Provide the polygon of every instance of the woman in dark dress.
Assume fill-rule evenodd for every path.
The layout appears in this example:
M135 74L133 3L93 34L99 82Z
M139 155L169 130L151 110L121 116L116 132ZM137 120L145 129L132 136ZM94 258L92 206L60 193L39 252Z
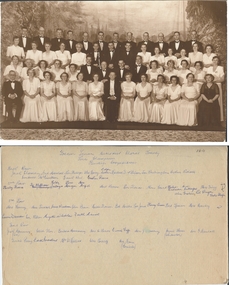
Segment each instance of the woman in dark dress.
M211 74L206 74L205 78L206 82L202 85L200 93L202 98L202 100L199 105L198 118L198 125L200 126L219 125L220 123L220 109L218 100L219 94L219 89L216 83L212 82L214 81L214 76Z

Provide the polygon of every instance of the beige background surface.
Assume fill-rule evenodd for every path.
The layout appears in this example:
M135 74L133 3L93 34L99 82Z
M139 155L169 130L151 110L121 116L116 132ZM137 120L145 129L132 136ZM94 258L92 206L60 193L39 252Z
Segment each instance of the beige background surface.
M198 284L224 284L227 278L227 152L226 147L118 147L107 146L97 147L70 147L2 147L2 184L3 260L3 269L4 285L66 285L147 285Z

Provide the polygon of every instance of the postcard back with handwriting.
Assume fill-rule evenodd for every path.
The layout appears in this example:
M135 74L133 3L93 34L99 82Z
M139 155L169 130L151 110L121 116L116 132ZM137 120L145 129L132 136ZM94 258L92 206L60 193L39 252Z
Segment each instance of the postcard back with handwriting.
M166 285L189 284L225 284L228 278L227 267L227 147L149 147L145 146L133 147L90 146L52 147L2 147L2 197L3 251L3 285Z

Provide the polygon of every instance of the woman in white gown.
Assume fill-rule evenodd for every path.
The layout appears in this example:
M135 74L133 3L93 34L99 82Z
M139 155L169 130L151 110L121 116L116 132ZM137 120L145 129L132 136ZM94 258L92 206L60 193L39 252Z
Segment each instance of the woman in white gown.
M161 70L158 68L159 66L158 62L156 60L152 60L154 61L150 62L150 69L148 69L146 73L148 76L149 81L152 85L156 85L157 83L157 78L160 73L161 75Z
M94 82L89 83L89 92L88 92L90 96L89 101L89 120L92 121L104 121L105 119L105 117L103 111L103 104L102 97L104 93L104 84L101 82L99 82L99 74L94 74L93 77Z
M177 57L173 55L173 51L172 48L169 48L168 51L168 56L165 57L165 66L164 66L166 70L168 68L168 64L167 66L169 60L173 60L175 62L175 66L174 66L176 69L177 65Z
M73 82L72 85L73 96L74 106L74 121L88 121L89 119L89 105L87 96L88 94L88 85L87 83L83 81L83 73L78 73L77 77L77 81Z
M174 67L175 67L175 62L173 60L169 60L167 64L168 65L168 69L165 70L163 74L164 74L166 81L167 84L170 84L170 80L171 76L175 76L179 73L178 72Z
M45 122L50 121L57 121L57 103L56 96L55 83L50 79L52 79L52 75L49 71L45 71L43 75L44 75L44 80L45 81L41 82L41 98L42 112L42 116L41 121Z
M186 126L193 126L197 125L197 120L198 102L198 98L200 95L199 85L196 83L194 83L194 75L190 72L187 76L187 83L182 86L181 94L182 98L181 102L180 103L177 121L177 125Z
M33 69L33 67L34 61L31 59L27 59L26 58L25 63L26 66L22 68L21 75L20 73L21 79L22 81L29 78L28 74L27 73L28 69Z
M199 85L199 90L201 89L202 85L205 81L205 74L206 74L204 70L203 72L203 62L199 61L195 62L195 67L194 65L195 69L194 74L196 83ZM201 100L201 95L198 100L199 103Z
M62 63L61 68L65 70L66 67L70 64L71 60L71 55L69 51L67 50L65 50L65 43L60 43L60 50L59 50L55 52L56 54L57 60L58 58L61 62Z
M177 123L178 113L180 103L181 93L181 87L179 84L179 78L176 76L171 76L170 81L171 79L171 84L168 88L168 99L165 103L164 106L164 110L162 119L161 123L164 124L175 124Z
M138 52L138 56L139 54L142 58L142 64L148 67L150 62L151 54L151 52L147 52L147 48L146 44L142 44L141 47L141 52Z
M43 73L47 70L48 64L45 60L41 60L41 62L40 60L36 69L35 68L36 73L36 77L40 79L40 81L44 81L44 78Z
M212 58L213 60L213 57L217 56L215 55L217 54L213 53L213 49L212 45L208 44L207 44L205 48L205 54L204 52L203 56L204 72L205 70L207 73L207 69L213 65Z
M218 99L220 107L220 121L222 121L224 120L223 107L223 97L222 88L222 84L224 81L225 74L224 71L223 66L220 66L220 59L218 56L214 56L212 62L212 66L207 69L207 73L210 74L212 74L214 77L214 82L218 84L220 94L219 95Z
M16 72L16 76L15 80L20 81L21 79L20 74L21 76L22 69L21 65L19 61L19 57L17 55L13 55L11 59L12 59L12 63L10 65L6 66L6 67L3 74L4 78L4 79L8 80L10 79L9 76L9 72L12 70Z
M137 97L134 102L134 121L137 122L143 123L147 123L149 119L149 108L151 92L152 92L152 88L151 84L147 82L147 75L143 74L142 76L141 74L141 83L138 83L136 87Z
M190 60L186 55L186 50L184 49L183 48L180 52L181 57L178 59L177 60L177 69L181 69L182 68L181 64L182 60L187 60L188 64L190 64Z
M198 51L199 45L198 47L198 43L194 43L193 46L193 52L190 52L188 56L190 60L190 70L192 71L194 70L194 66L196 61L201 61L202 63L203 59L203 53Z
M45 52L43 52L42 57L42 59L48 62L48 68L52 68L50 67L54 64L54 60L57 59L56 53L53 51L51 51L51 44L49 43L45 43Z
M118 121L134 121L134 100L136 92L136 85L132 80L131 82L132 76L132 74L131 73L127 73L125 76L126 81L122 82L121 85L121 99L120 104Z
M29 59L33 59L34 63L34 66L38 66L37 65L40 60L42 60L42 51L38 50L37 49L37 44L36 42L32 42L31 46L32 48L32 49L27 51L26 55L26 59L29 58Z
M53 76L55 84L56 83L61 81L61 75L64 71L65 70L61 68L62 63L61 62L61 61L57 59L55 60L54 61L54 65L50 71L51 71L51 72Z
M72 83L77 81L77 76L79 72L77 69L77 65L75 64L70 64L68 69L69 81L70 82ZM67 72L67 67L66 70Z
M27 73L28 73L29 78L24 80L23 82L24 100L24 104L21 116L20 121L24 123L27 122L40 122L41 120L41 111L40 90L40 81L39 79L35 77L35 71L32 69L28 69Z
M168 88L165 83L165 77L162 75L158 75L158 84L153 87L153 91L152 95L151 106L149 110L149 122L154 123L161 123L162 117L163 119L164 105L165 104L168 94Z
M73 100L71 93L71 84L68 80L68 74L65 72L63 72L60 77L61 77L61 81L56 83L57 104L58 116L58 121L73 121L74 117L74 113Z
M81 66L86 64L86 54L82 52L81 51L83 47L84 46L80 43L77 43L75 47L76 47L76 52L72 54L71 64L72 63L73 63L77 65L78 67L79 70Z
M159 47L155 47L154 50L155 55L151 56L150 61L156 60L158 62L159 66L163 72L163 68L165 64L165 60L164 55L160 53L160 51Z
M191 72L188 68L188 61L186 60L182 60L181 63L182 68L178 71L177 75L179 78L180 83L181 85L187 83L187 75Z

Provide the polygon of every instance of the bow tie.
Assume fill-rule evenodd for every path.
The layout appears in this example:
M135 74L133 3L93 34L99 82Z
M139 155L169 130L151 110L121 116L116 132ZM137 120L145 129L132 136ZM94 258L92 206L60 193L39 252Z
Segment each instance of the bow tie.
M161 43L163 43L163 41L158 42Z
M21 36L24 38L26 38L26 36Z
M141 67L141 65L136 65L139 67Z
M44 36L40 36L40 38L44 38Z
M101 70L104 72L106 72L106 68L105 70Z
M15 81L11 81L11 83L15 83Z
M123 68L120 68L120 70L123 70Z
M88 64L87 64L87 66L92 66Z
M99 41L99 43L103 43L103 41Z
M181 41L176 41L174 42L179 43Z
M88 43L88 41L83 41L84 43Z
M74 41L70 39L69 39L69 41Z
M113 53L115 51L111 50L109 51Z
M146 41L144 41L144 44L148 44L148 42Z
M117 43L117 41L112 41L115 43Z

